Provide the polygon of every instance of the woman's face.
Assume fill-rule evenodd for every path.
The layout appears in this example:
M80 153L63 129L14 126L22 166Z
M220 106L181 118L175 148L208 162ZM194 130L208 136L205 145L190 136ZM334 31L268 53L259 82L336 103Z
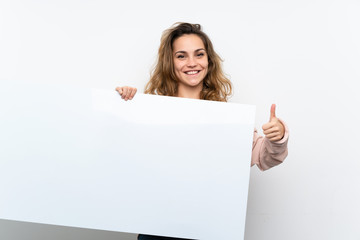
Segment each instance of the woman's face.
M173 43L173 48L174 70L179 82L179 87L192 88L196 88L202 89L203 80L208 72L208 56L203 42L200 37L195 34L186 34L176 39Z

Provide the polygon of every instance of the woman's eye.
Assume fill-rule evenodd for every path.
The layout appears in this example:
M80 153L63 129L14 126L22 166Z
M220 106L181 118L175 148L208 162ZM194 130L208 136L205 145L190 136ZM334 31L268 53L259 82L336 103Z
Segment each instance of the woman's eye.
M184 55L177 55L177 58L181 59L185 57Z
M204 56L204 53L200 53L196 56L200 57Z

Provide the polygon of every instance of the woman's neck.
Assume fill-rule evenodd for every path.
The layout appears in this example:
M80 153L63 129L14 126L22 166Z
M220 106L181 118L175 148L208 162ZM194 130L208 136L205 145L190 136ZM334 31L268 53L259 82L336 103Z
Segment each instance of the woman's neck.
M196 99L200 99L200 94L202 89L202 85L196 86L197 87L192 87L181 85L179 83L178 90L176 96L179 97L189 98Z

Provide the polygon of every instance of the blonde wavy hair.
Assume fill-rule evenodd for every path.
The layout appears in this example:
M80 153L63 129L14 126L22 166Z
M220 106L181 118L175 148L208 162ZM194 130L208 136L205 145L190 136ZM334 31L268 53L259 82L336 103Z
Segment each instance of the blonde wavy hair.
M177 92L178 80L176 76L174 68L173 49L173 44L176 39L186 34L195 34L201 38L204 44L208 57L208 71L203 81L203 87L199 97L204 100L223 101L227 101L228 97L232 94L232 86L230 80L225 75L222 69L222 60L214 50L212 43L207 35L202 30L200 24L180 23L175 23L172 27L164 31L162 35L156 64L151 74L150 81L146 84L144 93L170 96L176 96Z

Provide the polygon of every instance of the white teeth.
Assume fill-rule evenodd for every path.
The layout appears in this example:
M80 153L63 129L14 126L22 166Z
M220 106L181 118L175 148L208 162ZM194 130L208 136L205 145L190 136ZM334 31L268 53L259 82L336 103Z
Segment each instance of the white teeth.
M190 72L186 72L186 74L191 75L198 73L200 71L188 71Z

